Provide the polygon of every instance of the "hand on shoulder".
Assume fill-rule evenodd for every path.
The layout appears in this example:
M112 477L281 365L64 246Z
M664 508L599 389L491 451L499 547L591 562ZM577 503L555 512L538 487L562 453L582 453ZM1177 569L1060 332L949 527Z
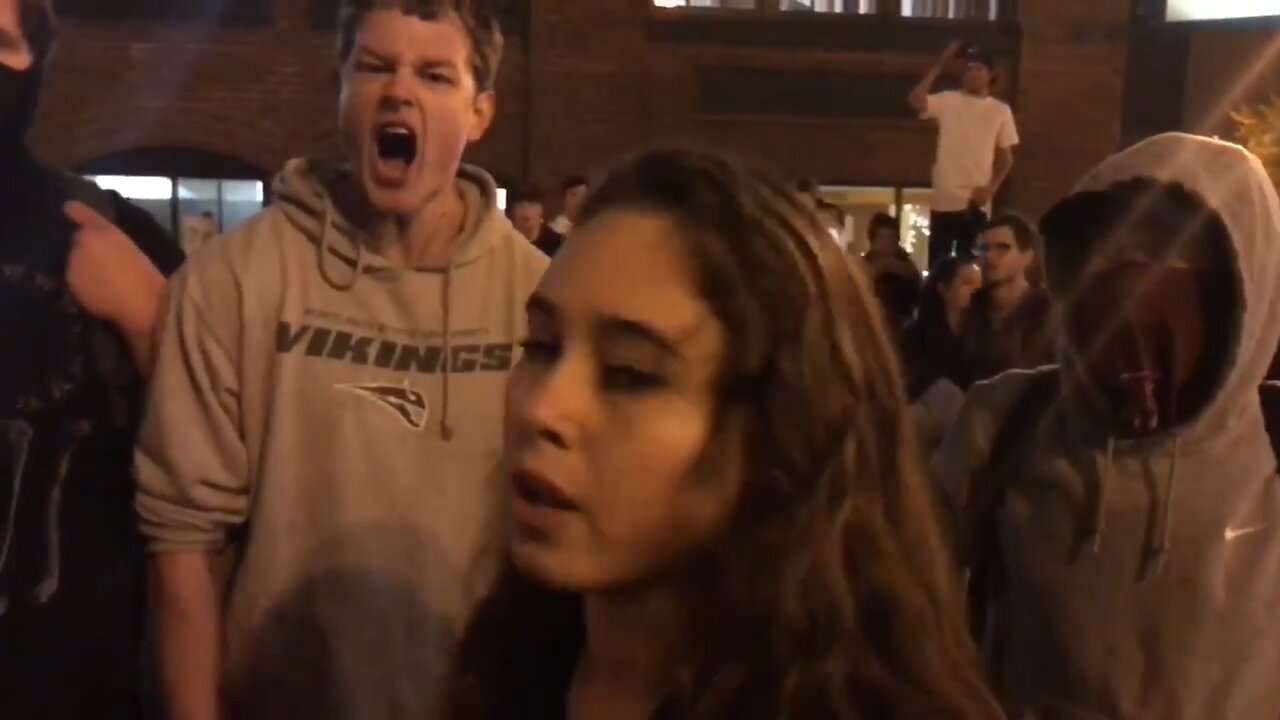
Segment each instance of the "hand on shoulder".
M70 201L64 207L64 213L75 227L65 278L72 297L93 316L113 325L125 336L139 334L149 336L156 321L166 284L165 278L151 261L124 232L82 202Z

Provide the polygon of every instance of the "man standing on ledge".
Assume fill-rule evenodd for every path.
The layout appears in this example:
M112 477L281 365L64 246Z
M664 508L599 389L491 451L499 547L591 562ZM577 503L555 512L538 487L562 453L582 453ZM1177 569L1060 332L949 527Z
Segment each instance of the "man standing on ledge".
M991 202L1013 167L1013 148L1019 141L1013 114L1007 104L991 96L994 75L993 58L978 50L955 42L948 46L939 60L908 96L912 106L923 118L935 121L939 130L933 176L933 192L928 263L930 267L949 255L971 256L977 236L985 224L991 210ZM963 60L962 89L929 93L939 76L954 60Z
M548 261L501 215L492 178L460 163L464 147L480 139L491 122L502 37L496 22L476 0L348 0L340 24L340 127L345 157L340 165L302 159L289 162L274 185L276 204L204 249L173 282L137 456L139 520L153 556L160 677L171 720L231 718L432 718L454 645L474 603L488 588L500 544L502 489L498 474L504 387L525 328L523 307Z

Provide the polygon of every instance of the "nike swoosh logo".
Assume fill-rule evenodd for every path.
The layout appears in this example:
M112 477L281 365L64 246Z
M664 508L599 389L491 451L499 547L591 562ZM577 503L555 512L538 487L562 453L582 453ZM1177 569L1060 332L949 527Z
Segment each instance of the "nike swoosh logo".
M1242 536L1251 534L1265 529L1267 525L1264 524L1255 526L1237 529L1233 528L1227 528L1224 532L1224 540L1228 542L1232 541Z

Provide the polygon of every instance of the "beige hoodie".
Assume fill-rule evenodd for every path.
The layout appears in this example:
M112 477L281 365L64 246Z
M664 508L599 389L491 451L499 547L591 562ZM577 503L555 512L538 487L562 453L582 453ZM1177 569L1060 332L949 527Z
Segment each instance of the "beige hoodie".
M494 182L481 171L463 167L457 183L468 205L465 229L448 270L398 270L371 249L335 210L326 189L341 173L309 161L292 161L274 184L277 203L195 256L173 281L166 329L137 450L139 520L153 552L227 550L233 562L225 596L225 694L230 717L382 719L431 717L449 656L472 606L487 586L499 539L501 425L505 382L525 328L523 307L548 260L515 231L496 208Z

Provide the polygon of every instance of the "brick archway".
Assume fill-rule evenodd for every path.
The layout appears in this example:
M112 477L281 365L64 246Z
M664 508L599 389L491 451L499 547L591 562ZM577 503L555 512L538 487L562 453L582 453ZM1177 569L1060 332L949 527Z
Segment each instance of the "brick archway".
M73 168L97 158L142 147L188 148L241 159L271 175L290 157L331 153L337 145L336 88L332 74L332 38L311 33L280 34L268 29L212 34L199 28L157 24L157 35L142 43L109 27L67 22L47 72L41 108L31 139L34 149L53 164Z

